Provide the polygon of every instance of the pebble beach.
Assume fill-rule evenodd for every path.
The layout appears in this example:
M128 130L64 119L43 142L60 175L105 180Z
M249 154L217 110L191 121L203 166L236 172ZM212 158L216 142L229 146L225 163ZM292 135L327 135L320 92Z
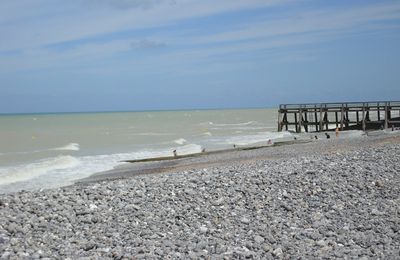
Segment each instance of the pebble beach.
M116 179L110 180L110 175L99 178L95 176L87 181L56 189L0 194L0 259L7 259L300 259L338 258L343 259L400 259L400 134L386 134L375 136L365 136L349 139L336 138L296 144L194 158L182 161L166 171L153 169L150 174L131 174L128 166Z

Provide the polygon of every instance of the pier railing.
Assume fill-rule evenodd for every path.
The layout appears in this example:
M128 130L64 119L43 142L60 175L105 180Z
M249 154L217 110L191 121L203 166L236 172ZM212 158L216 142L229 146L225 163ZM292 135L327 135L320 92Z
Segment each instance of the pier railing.
M278 131L287 130L291 130L297 132L314 132L329 131L338 128L341 130L357 129L364 130L394 127L400 126L400 101L374 101L370 102L347 102L325 103L289 104L283 104L279 105L278 127Z

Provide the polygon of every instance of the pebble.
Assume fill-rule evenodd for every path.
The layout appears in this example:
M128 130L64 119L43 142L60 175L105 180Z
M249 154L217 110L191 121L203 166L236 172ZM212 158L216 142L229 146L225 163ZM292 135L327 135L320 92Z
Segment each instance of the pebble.
M400 177L398 165L400 165L400 145L395 142L382 142L378 139L361 139L353 141L317 142L242 152L247 162L182 172L136 176L132 178L69 186L65 188L0 194L0 259L7 259L47 259L133 259L196 259L200 258L217 259L264 259L279 258L290 259L353 258L378 259L397 259L400 241L398 209L400 193ZM254 158L271 158L265 155L272 152L279 154L278 159L264 159L250 160ZM331 152L341 142L349 151ZM200 157L195 160L204 160Z
M263 243L265 240L264 238L258 235L256 235L254 239L255 242L259 244Z

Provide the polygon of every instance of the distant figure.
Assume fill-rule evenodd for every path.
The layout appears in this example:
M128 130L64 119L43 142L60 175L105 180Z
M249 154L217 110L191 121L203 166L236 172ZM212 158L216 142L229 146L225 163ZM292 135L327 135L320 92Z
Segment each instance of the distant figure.
M330 139L330 135L327 133L325 133L327 139Z
M267 145L271 145L272 144L272 140L270 138L267 143L269 144Z
M202 153L205 153L206 151L206 149L204 148L202 148Z
M233 144L233 148L236 148L236 146L237 145Z
M392 131L394 131L394 125L392 125Z
M382 125L381 124L380 130L384 130L384 126Z
M175 158L176 157L179 155L177 155L177 151L175 150L173 150L173 154Z
M294 137L294 140L297 140L297 137Z
M338 127L337 127L335 131L336 137L340 136L339 135L339 131L340 131Z
M318 139L317 135L316 134L315 136L314 136L317 141Z

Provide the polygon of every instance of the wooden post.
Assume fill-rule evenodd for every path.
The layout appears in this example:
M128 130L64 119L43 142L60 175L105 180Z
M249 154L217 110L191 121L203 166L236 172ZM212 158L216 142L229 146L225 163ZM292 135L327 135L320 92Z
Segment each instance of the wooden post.
M340 123L341 131L343 131L344 125L343 127L344 115L344 106L342 103L341 110L341 122Z
M318 131L318 124L317 111L317 107L315 104L314 108L314 112L315 124L315 129L317 133Z
M356 120L358 126L359 123L359 112L357 109L356 114Z
M320 132L323 131L323 127L322 114L322 102L320 105L320 109L319 124L319 130Z
M326 111L324 116L325 128L327 130L329 130L329 123L328 116L328 112Z
M282 130L282 122L283 124L282 119L281 106L278 112L278 132L281 132Z
M387 129L388 127L388 105L386 101L385 104L385 119L384 128Z
M329 126L328 113L327 105L325 103L325 111L324 120L326 124L326 128L327 132L329 130Z
M348 108L348 104L346 104L346 108L345 113L346 114L345 121L345 126L348 127L349 125L349 115Z
M297 112L295 112L294 114L295 124L295 128L297 134L298 131L298 123L297 116Z
M362 110L362 129L364 132L366 128L365 119L365 103L363 103Z
M336 128L337 128L339 123L338 120L338 113L339 112L335 111L335 118Z
M299 133L301 133L302 129L301 130L302 126L302 121L303 119L302 110L300 107L299 114Z
M378 121L380 121L380 107L378 102L377 104L377 111Z
M287 111L286 111L283 118L283 122L285 123L285 128L287 132L288 130L288 124L287 115Z
M304 122L305 124L304 123L305 132L308 132L308 118L307 111L309 110L306 110L304 114L304 120L305 118Z

